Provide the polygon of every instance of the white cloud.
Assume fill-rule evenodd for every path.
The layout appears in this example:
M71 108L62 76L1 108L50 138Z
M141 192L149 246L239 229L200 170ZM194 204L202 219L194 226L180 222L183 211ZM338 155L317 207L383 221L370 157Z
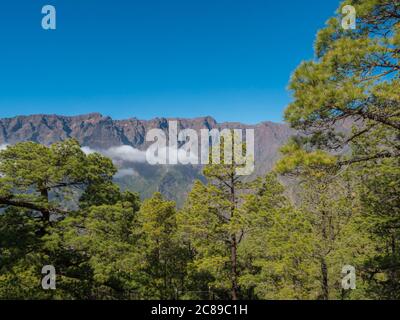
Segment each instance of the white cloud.
M86 154L91 154L96 152L100 153L105 156L112 159L114 163L118 164L122 164L122 162L135 163L155 163L164 162L159 159L168 159L170 152L177 154L178 159L179 163L183 163L198 164L199 158L198 160L197 150L193 149L189 153L182 148L176 148L175 146L161 147L157 149L157 155L150 152L143 151L139 150L127 145L122 146L114 147L107 149L102 149L96 150L86 146L82 147L82 151Z
M86 146L82 147L82 151L86 154L91 154L97 152L111 159L118 168L118 171L114 178L121 178L127 176L136 176L139 174L132 168L126 167L128 163L144 163L146 160L146 151L141 151L125 144L124 146L112 147L108 149L96 150Z
M177 159L180 164L199 164L198 154L197 156L197 150L193 150L193 149L188 152L182 148L178 148L174 146L167 147L162 147L157 149L157 154L154 154L152 151L147 153L147 158L148 163L155 164L167 164L172 162L168 160L171 153L176 155Z
M1 144L0 147L0 151L5 150L8 146L8 144ZM4 177L4 176L1 172L0 174L0 178Z
M89 147L85 146L80 148L82 149L81 150L87 155L97 152Z
M112 147L108 149L96 150L86 146L82 147L82 151L86 154L90 154L93 153L98 152L118 163L123 162L140 163L144 163L146 160L146 152L132 147L127 145L122 145L124 146Z
M123 145L125 146L112 147L102 152L104 155L110 157L111 159L128 162L137 163L137 162L142 163L146 161L146 152L144 151L139 150L127 145Z
M123 168L125 169L120 169L114 177L115 178L121 178L127 176L137 176L138 174L134 169L130 168Z

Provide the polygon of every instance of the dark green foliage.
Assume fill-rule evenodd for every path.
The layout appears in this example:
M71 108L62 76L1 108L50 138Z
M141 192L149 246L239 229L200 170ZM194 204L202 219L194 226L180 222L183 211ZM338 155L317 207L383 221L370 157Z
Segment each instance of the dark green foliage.
M112 161L97 153L86 155L75 140L60 142L48 147L31 142L20 143L0 151L0 299L400 299L400 126L399 122L400 92L399 74L400 14L400 0L349 0L342 3L355 5L358 16L358 29L345 31L340 26L340 15L328 21L326 28L319 32L315 46L316 60L302 63L293 75L290 86L294 99L284 115L293 128L302 130L303 136L292 139L282 150L283 158L277 163L275 172L251 182L237 175L235 164L213 163L204 168L205 182L197 181L188 195L183 209L178 212L175 202L167 201L158 192L142 203L137 194L122 191L112 180L117 170ZM355 266L357 274L357 289L345 292L341 286L341 269L346 265ZM57 290L46 290L41 287L43 265L54 265L57 272ZM163 192L172 195L178 187L171 173L164 175ZM290 193L277 174L289 175L297 185ZM337 129L347 128L350 122L353 131Z

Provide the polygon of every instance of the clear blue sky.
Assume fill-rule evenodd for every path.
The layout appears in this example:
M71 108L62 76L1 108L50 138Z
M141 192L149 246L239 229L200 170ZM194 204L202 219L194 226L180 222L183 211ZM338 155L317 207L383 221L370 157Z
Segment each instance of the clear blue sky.
M221 121L237 121L252 123L266 120L281 121L284 107L290 102L290 95L286 90L290 74L301 61L314 57L312 48L316 33L339 6L339 0L98 0L7 0L0 3L0 117L9 117L21 114L52 113L69 115L96 112L118 119L132 117L147 119L159 116L168 117L192 117L210 115ZM53 4L57 10L57 31L46 31L41 28L41 7L47 4Z

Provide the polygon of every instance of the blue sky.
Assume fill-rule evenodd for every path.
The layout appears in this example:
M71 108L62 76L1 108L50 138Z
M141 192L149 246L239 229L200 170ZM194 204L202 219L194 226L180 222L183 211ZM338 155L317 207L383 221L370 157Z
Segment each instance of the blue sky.
M0 117L10 117L22 114L51 113L70 115L97 112L119 119L133 117L144 119L156 117L193 117L209 115L220 121L236 121L255 123L266 120L281 121L284 108L290 101L290 94L286 89L290 75L301 61L313 57L313 44L316 33L339 6L339 0L134 0L7 0L0 4ZM41 7L47 4L53 4L57 10L57 31L46 31L41 28Z

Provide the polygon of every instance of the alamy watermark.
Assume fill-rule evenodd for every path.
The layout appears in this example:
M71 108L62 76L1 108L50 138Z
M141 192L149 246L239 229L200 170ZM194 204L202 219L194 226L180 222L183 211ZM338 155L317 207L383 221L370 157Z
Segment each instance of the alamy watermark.
M342 278L343 276L341 283L343 289L346 290L355 290L356 288L356 268L350 265L344 265L342 269Z
M46 16L43 16L41 23L43 29L46 30L55 30L56 28L56 9L54 6L50 5L46 5L42 7L42 11L41 12Z
M178 122L172 119L168 124L168 140L166 133L161 129L152 129L147 132L146 137L146 142L154 142L147 148L146 155L146 159L149 164L154 165L172 165L181 164L185 165L190 164L194 165L221 164L230 165L235 163L235 170L237 175L251 175L254 171L254 159L255 155L254 148L254 129L225 129L221 130L215 129L201 129L200 133L193 129L185 129L178 131ZM245 137L243 135L244 131Z
M42 7L41 13L45 15L42 19L41 25L44 30L56 30L56 10L55 6L51 5L46 5ZM356 29L356 8L350 5L346 5L342 8L341 13L345 16L341 20L341 25L344 30L352 30Z
M344 290L356 290L356 270L354 266L349 265L345 265L342 269L341 274L342 274L341 285ZM42 273L44 276L41 283L44 290L56 290L56 268L52 265L47 265L42 268Z
M46 275L42 278L42 282L41 282L43 290L55 290L56 288L56 270L54 266L52 265L47 265L42 268L42 274Z
M342 8L342 14L345 15L342 19L341 21L341 25L344 30L355 30L356 28L356 8L350 5L347 5Z

